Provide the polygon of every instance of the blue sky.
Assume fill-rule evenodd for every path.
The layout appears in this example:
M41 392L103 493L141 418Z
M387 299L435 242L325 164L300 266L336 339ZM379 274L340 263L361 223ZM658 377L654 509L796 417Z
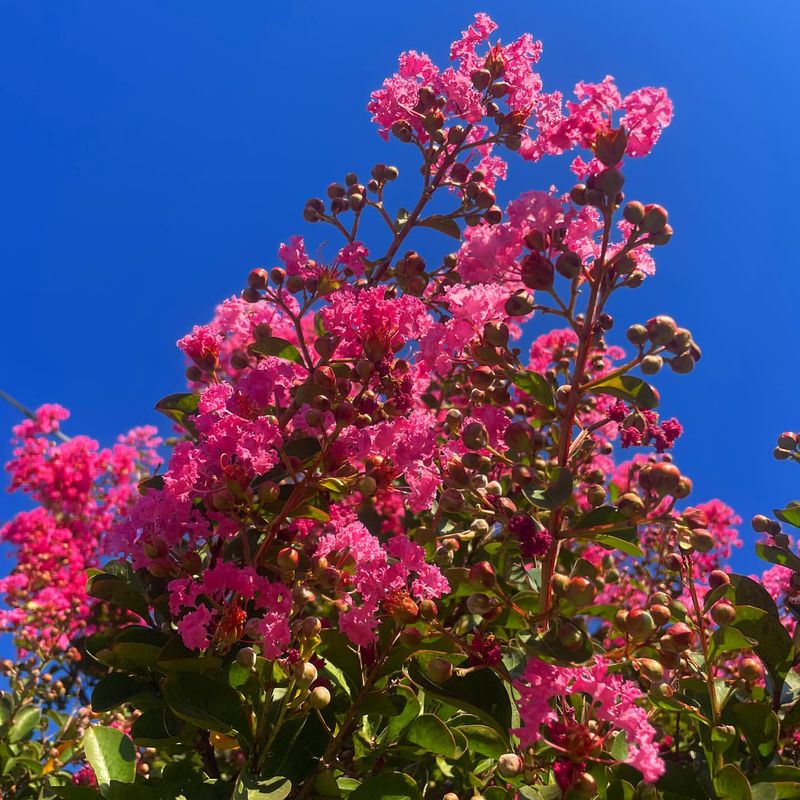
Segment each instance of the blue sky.
M644 85L667 85L677 114L651 157L627 170L629 196L666 205L676 232L672 244L658 253L658 274L617 306L620 341L626 325L665 312L693 331L705 357L691 376L658 376L665 415L679 417L687 430L675 453L694 483L696 500L720 496L746 518L799 496L794 466L773 462L770 451L780 430L799 428L796 307L800 278L795 262L796 200L791 177L796 167L799 6L793 2L672 2L668 4L501 2L314 3L121 1L52 3L35 0L3 0L0 4L0 264L0 330L5 349L0 387L32 407L52 400L73 409L68 431L90 434L105 443L136 424L159 422L151 407L160 397L183 388L182 360L173 342L195 323L208 320L217 301L242 289L249 268L274 265L277 245L293 233L306 233L315 248L324 235L301 221L302 202L351 169L366 171L375 161L409 165L407 151L379 139L364 108L369 94L395 66L397 53L413 47L444 63L449 43L480 9L497 19L504 41L530 30L545 43L541 71L547 89L571 90L576 81L615 76L623 92ZM504 202L525 189L572 185L565 161L534 165L516 164L499 195ZM0 459L8 459L7 433L18 414L0 403ZM740 569L755 569L751 535L745 523ZM22 507L21 499L1 496L0 520Z

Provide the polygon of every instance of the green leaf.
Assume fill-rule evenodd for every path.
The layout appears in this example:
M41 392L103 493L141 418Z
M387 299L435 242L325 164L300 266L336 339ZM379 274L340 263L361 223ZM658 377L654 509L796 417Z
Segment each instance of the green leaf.
M633 800L635 796L635 791L633 785L624 780L616 780L609 784L606 793L607 800Z
M300 518L311 519L325 523L331 520L327 512L308 503L300 506L292 510L289 514L292 518Z
M731 574L730 579L734 592L734 604L750 606L760 608L775 617L780 617L775 601L763 585L749 577L737 574Z
M390 742L396 741L402 733L419 715L422 709L421 704L415 692L407 686L403 685L398 685L396 696L403 699L405 703L400 713L390 719L387 728L386 739Z
M593 541L608 549L615 549L632 556L640 558L644 556L644 553L638 545L624 539L610 535L601 534L593 537Z
M86 756L93 769L102 793L107 796L111 781L128 784L134 782L136 774L136 749L131 739L118 729L109 727L91 726L86 731L83 738L83 745Z
M710 640L709 661L713 663L718 659L720 655L741 650L752 650L757 641L747 637L740 631L733 627L726 626L726 627L717 628L712 635Z
M495 729L485 725L476 724L459 725L456 729L466 736L470 751L492 758L497 758L507 752L507 742L498 733Z
M412 722L406 734L407 741L412 744L427 752L438 754L453 759L457 751L455 739L445 723L434 714L421 714Z
M137 589L122 578L102 572L92 575L88 581L87 590L90 595L123 609L129 610L146 620L150 619L148 603Z
M249 347L249 351L253 354L275 357L299 364L303 363L302 356L296 347L288 341L278 337L271 336L259 339Z
M348 800L419 800L420 794L416 781L404 773L396 772L383 772L365 781L349 796Z
M447 704L474 715L506 737L512 725L512 712L510 700L504 684L489 668L471 672L462 677L455 676L442 684L435 684L424 675L416 663L412 663L408 669L408 674L412 681L429 695Z
M714 789L718 792L720 800L752 800L752 795L750 790L750 786L746 778L739 768L732 764L728 764L721 768L717 773L713 780Z
M532 397L540 404L551 411L555 411L556 405L554 388L550 381L541 374L528 370L518 372L508 372L508 377L513 385Z
M248 740L251 739L250 719L241 694L227 684L212 679L201 673L176 673L169 674L162 686L162 692L169 707L177 716L200 727L227 735L238 734Z
M562 468L554 468L551 485L544 489L527 489L523 488L522 492L528 502L535 506L547 509L553 509L569 498L572 490L573 478L569 470Z
M111 672L99 681L95 686L92 692L91 699L92 711L101 712L109 711L124 703L135 703L137 698L157 695L154 687L146 682L119 672Z
M776 714L765 704L753 702L738 703L730 708L739 729L744 735L754 758L764 767L768 765L777 750L780 724Z
M146 710L134 721L131 730L131 736L137 745L146 747L151 746L155 747L163 746L166 740L173 739L181 734L185 727L185 723L178 718L169 708L161 707Z
M457 240L461 240L461 231L455 220L450 217L443 215L431 215L425 219L417 221L417 226L426 227L431 228L439 232L449 236Z
M755 545L756 553L761 559L771 563L782 565L795 571L800 572L800 558L792 552L786 549L777 547L760 542Z
M783 681L792 664L793 645L791 637L779 619L763 609L745 605L736 605L737 617L732 626L736 628L749 638L756 640L758 644L753 648L766 666L773 683L775 695L780 696Z
M796 505L793 504L785 508L773 510L775 517L782 521L795 527L800 528L800 504Z
M643 380L637 377L629 375L617 375L594 385L590 390L596 393L608 394L628 402L642 409L655 409L659 404L659 398L656 390Z
M281 777L275 777L260 781L255 779L246 768L240 774L236 782L231 800L285 800L292 791L292 785L290 781Z
M7 735L9 743L13 744L28 739L39 724L42 714L41 708L33 705L24 705L15 714L12 721Z
M199 395L188 393L179 393L170 395L162 399L155 405L155 409L186 430L193 431L193 423L191 418L197 411L199 403Z

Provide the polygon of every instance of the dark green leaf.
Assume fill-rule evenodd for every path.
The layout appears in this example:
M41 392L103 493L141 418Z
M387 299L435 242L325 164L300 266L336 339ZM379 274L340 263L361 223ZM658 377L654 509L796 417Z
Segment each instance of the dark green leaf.
M767 766L772 759L777 749L780 724L774 711L764 704L751 702L737 704L731 707L731 712L736 721L738 729L743 733L754 757L763 767Z
M433 215L417 222L418 226L431 228L439 232L449 236L457 240L461 239L461 231L455 220L447 216L441 215Z
M783 681L792 664L793 645L791 637L785 627L777 617L762 609L744 605L737 605L737 620L732 624L746 636L759 642L754 649L764 663L773 682L775 695L780 696Z
M504 684L490 669L484 669L469 673L462 677L453 677L442 684L435 684L424 675L417 664L412 663L407 671L411 680L428 694L448 704L474 715L506 737L512 725L512 714L510 700Z
M101 712L109 711L124 703L135 703L137 698L152 696L157 693L154 687L146 682L119 672L111 672L98 682L93 689L91 697L92 711Z
M637 377L629 375L617 375L592 386L592 392L607 394L621 399L643 409L655 409L659 403L659 398L656 390L643 380Z
M227 735L237 734L247 740L251 739L250 721L241 694L227 684L212 679L201 673L171 673L165 680L162 686L163 695L171 710L179 717L198 726Z
M530 504L547 509L553 509L569 498L572 490L573 482L572 476L568 469L556 468L553 472L552 481L546 489L523 489L523 494Z
M275 357L293 362L299 364L303 363L302 356L296 347L288 341L278 337L271 336L259 339L249 347L249 351L254 354Z
M134 782L136 774L136 750L130 738L118 729L109 727L91 726L86 731L83 738L83 745L86 756L93 769L102 793L107 795L112 780L127 784Z
M527 370L519 372L509 372L508 376L512 384L530 396L540 404L549 410L554 411L556 407L555 395L553 386L549 380L539 373Z
M123 579L103 572L91 576L88 581L88 593L92 596L110 603L120 608L132 611L145 620L149 620L149 607L147 602L139 591L132 585Z
M190 431L194 430L191 418L197 411L199 403L199 396L191 393L180 393L170 395L162 399L156 404L155 409L163 414L183 428Z
M419 800L420 794L416 781L406 774L398 772L383 772L365 781L350 795L348 800Z
M162 746L165 740L173 739L181 734L186 725L166 707L147 709L134 721L131 730L131 735L137 745L146 747L151 746L155 747Z

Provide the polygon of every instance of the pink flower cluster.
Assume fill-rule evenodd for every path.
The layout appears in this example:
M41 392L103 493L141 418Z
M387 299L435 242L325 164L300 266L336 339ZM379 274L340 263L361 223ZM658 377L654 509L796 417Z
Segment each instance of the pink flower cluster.
M663 774L664 768L655 739L656 731L648 720L646 710L636 703L645 697L637 685L609 672L609 664L598 657L593 666L563 667L547 664L536 657L528 661L523 677L514 684L520 696L517 704L523 726L514 732L525 747L543 738L566 758L574 762L590 761L592 751L610 742L610 736L620 733L625 736L628 753L624 761L639 770L647 782L654 782ZM580 720L566 710L571 708L570 695L585 694L586 706ZM554 700L560 705L560 714L554 708ZM592 719L598 724L591 728L587 723Z
M160 442L153 427L138 428L121 437L114 447L101 449L96 441L81 435L59 442L60 426L70 413L58 405L43 405L33 417L14 427L13 459L6 466L11 475L11 490L23 491L41 505L20 513L0 529L0 540L11 545L16 565L8 577L0 579L0 589L7 609L0 611L0 627L15 631L25 650L36 640L43 650L65 649L73 637L85 630L95 601L86 594L86 568L96 567L107 550L106 535L135 500L137 480L159 461L156 449Z

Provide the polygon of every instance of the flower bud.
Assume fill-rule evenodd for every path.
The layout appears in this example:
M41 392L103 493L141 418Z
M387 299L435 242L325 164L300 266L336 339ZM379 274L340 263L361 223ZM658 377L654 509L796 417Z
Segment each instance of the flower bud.
M514 778L521 774L524 767L524 763L521 757L515 753L505 753L500 756L498 760L497 770L500 776L504 778Z
M464 497L457 489L452 488L444 490L439 498L439 506L447 513L457 513L464 509Z
M292 672L298 684L303 687L309 686L317 680L318 674L316 667L309 662L298 662L292 665Z
M303 638L310 639L318 635L322 629L321 622L316 616L310 616L303 619L299 631L299 635Z
M248 283L249 287L258 290L263 290L267 288L268 284L268 274L266 270L259 268L251 270L248 276Z
M628 140L628 133L621 127L616 129L602 129L598 131L593 148L595 155L600 162L608 167L614 167L621 161L624 155Z
M490 345L494 347L503 348L507 346L509 339L509 331L508 327L505 323L495 322L489 322L484 325L483 334L485 341Z
M660 604L654 604L649 607L649 612L654 623L658 628L664 625L671 620L671 614L670 610L666 605Z
M295 548L289 547L285 547L278 551L276 558L276 563L280 570L286 572L295 570L299 563L299 553Z
M629 519L640 515L644 512L645 506L644 501L636 494L632 492L628 492L619 497L616 504L618 508L625 517Z
M664 668L662 664L654 659L645 658L635 660L634 665L638 667L640 674L651 681L660 681L664 674Z
M643 204L637 201L631 201L626 204L623 210L623 216L625 220L634 225L637 225L641 223L645 214L645 208Z
M331 694L328 688L322 686L318 686L313 689L309 696L309 705L313 708L319 710L323 709L328 706L331 701Z
M649 612L639 608L634 608L629 612L625 621L625 630L635 641L646 641L655 629L655 624L652 616Z
M663 365L663 358L658 355L649 355L644 357L640 365L642 373L646 375L653 375L658 373Z
M565 595L566 599L575 604L580 605L585 605L592 602L596 594L596 590L593 584L586 578L582 576L575 576L570 579L566 587Z
M533 252L526 255L522 260L520 264L521 268L521 278L523 283L529 288L536 290L546 290L552 287L554 278L554 266L552 262L540 253Z
M723 570L716 569L711 572L709 576L709 586L712 590L721 586L730 584L730 577Z
M592 800L597 797L598 787L596 779L590 774L585 772L575 778L568 791L567 796L570 800Z
M452 677L453 671L453 666L451 662L444 658L440 657L434 657L428 663L426 670L427 675L434 683L443 683L447 681Z
M688 374L694 369L695 361L689 353L685 353L680 355L676 356L669 360L670 367L676 374Z
M651 234L657 234L663 231L668 221L668 215L666 210L659 205L654 204L650 204L644 207L644 216L641 223L642 230Z
M570 191L570 198L575 205L582 206L586 205L587 201L586 195L587 191L587 188L585 184L575 184Z
M638 478L640 486L644 489L653 491L660 497L664 497L672 494L676 487L681 476L680 470L674 464L667 462L661 462L654 464L649 464L642 468L639 472Z
M555 263L555 269L565 278L572 280L581 274L582 262L579 256L573 252L569 251L560 254Z
M255 650L251 647L243 647L236 653L236 659L239 664L247 669L254 669L256 662L256 655Z
M690 540L693 548L700 553L709 553L713 548L715 543L712 535L707 529L697 528L692 531Z
M736 620L737 612L733 605L726 601L718 601L711 609L710 614L715 623L722 627L732 624Z
M483 593L472 593L467 598L466 605L471 614L482 616L493 613L499 604L497 600Z
M684 623L679 622L674 624L667 629L667 634L672 640L680 651L688 649L691 647L694 641L694 634L691 628Z
M523 291L519 291L509 297L505 304L504 309L507 315L513 317L519 317L526 316L533 311L533 297L528 293Z
M492 589L497 583L494 567L487 561L482 561L473 565L469 571L469 581L471 585L477 588L482 587Z
M622 173L616 169L611 167L596 175L596 188L603 192L607 197L614 198L622 188L625 179Z
M424 620L429 622L435 619L438 614L438 609L434 601L427 599L422 599L419 604L420 617Z
M753 657L744 659L740 662L738 670L740 677L749 682L754 682L764 678L764 668L759 660Z
M464 444L469 450L479 450L485 448L489 442L488 432L483 423L475 421L468 424L463 429L461 437Z
M649 339L654 345L658 346L667 344L675 335L677 328L675 321L671 317L664 315L660 315L648 320L646 327Z

